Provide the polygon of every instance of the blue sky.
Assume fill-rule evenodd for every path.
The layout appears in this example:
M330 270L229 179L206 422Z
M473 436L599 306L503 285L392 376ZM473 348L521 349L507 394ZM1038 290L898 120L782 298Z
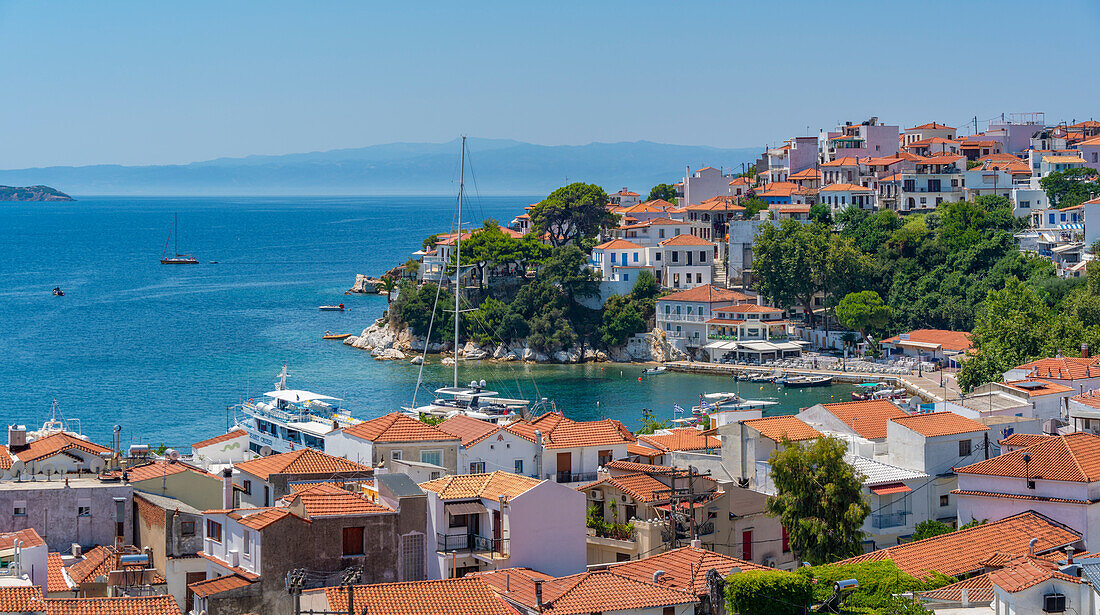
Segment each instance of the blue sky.
M889 122L910 125L932 120L954 124L1013 112L1046 111L1048 121L1100 117L1094 36L1100 21L1100 3L1089 1L1011 2L553 2L310 2L250 1L120 2L0 1L0 122L0 169L59 164L190 162L222 156L300 152L400 141L447 141L462 133L551 144L641 140L729 147L760 146L789 136L875 115Z

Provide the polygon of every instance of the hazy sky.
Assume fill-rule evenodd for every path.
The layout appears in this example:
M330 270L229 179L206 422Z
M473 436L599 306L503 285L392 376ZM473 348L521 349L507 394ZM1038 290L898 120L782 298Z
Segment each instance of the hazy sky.
M730 147L755 146L874 115L890 123L913 124L933 120L959 126L976 115L982 120L1010 112L1046 111L1048 121L1100 117L1100 89L1094 33L1100 25L1100 3L1093 0L1026 2L667 2L390 2L104 1L0 0L0 169L59 164L188 162L223 156L301 152L400 141L447 141L462 133L550 144L640 140Z

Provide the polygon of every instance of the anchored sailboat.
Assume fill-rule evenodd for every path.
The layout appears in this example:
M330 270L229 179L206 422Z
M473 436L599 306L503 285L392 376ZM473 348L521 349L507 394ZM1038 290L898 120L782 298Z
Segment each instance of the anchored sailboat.
M168 239L162 253L161 264L199 264L197 258L192 255L186 254L180 254L178 250L178 214L174 214L174 228L169 239L175 240L173 257L167 257Z

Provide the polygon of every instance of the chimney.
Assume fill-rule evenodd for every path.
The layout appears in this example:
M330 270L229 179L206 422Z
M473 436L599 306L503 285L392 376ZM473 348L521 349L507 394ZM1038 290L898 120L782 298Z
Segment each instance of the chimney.
M1090 356L1089 351L1089 347L1087 343L1081 343L1081 358L1089 358Z
M1071 565L1074 563L1073 558L1075 551L1074 547L1070 546L1066 548L1067 560L1067 564Z
M535 593L536 607L537 611L542 611L543 603L543 580L539 579L540 580L534 580Z
M1038 542L1038 538L1032 538L1028 544L1028 555L1035 555L1035 547Z
M223 481L223 509L230 509L234 508L233 486L232 475L232 468L226 468L222 471Z
M543 474L543 436L541 430L536 429L534 433L536 448L535 452L536 478L541 478Z
M652 580L654 584L659 584L662 578L666 573L663 569L654 571L652 576Z
M115 532L116 544L122 544L124 540L125 517L126 519L125 509L126 499L122 497L114 497L113 500L115 504Z
M27 429L25 425L13 425L15 424L9 426L8 433L8 450L21 448L27 446Z
M702 549L702 542L700 539L696 538L691 541L690 546L693 548L698 549Z

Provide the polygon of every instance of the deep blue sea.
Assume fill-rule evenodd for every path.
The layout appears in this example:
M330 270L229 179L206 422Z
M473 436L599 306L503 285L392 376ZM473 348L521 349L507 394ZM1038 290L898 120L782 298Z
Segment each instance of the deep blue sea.
M283 363L288 366L291 386L342 397L353 415L370 419L409 404L419 368L407 363L375 361L366 353L320 337L325 330L358 334L385 310L385 296L343 294L358 273L378 275L408 258L427 235L452 228L455 199L446 197L177 198L81 197L73 203L0 203L0 389L6 398L3 421L37 427L47 418L54 398L67 418L79 418L84 432L96 441L109 443L112 425L123 426L123 443L165 444L185 449L190 443L225 431L228 406L270 390ZM618 418L635 428L642 408L653 408L659 417L672 418L672 404L693 405L701 393L735 389L737 384L720 377L668 373L638 381L641 367L612 364L569 366L482 364L464 368L463 379L485 379L506 396L549 397L571 418ZM744 386L743 395L777 399L787 411L828 399L847 399L850 386L799 392ZM484 197L467 201L465 220L493 217L506 224L536 197ZM180 251L197 255L200 265L169 266L158 263L176 213L179 217ZM426 391L451 383L448 369L430 365L425 368ZM319 312L317 305L344 302L347 312ZM52 287L61 286L66 296L52 296Z

